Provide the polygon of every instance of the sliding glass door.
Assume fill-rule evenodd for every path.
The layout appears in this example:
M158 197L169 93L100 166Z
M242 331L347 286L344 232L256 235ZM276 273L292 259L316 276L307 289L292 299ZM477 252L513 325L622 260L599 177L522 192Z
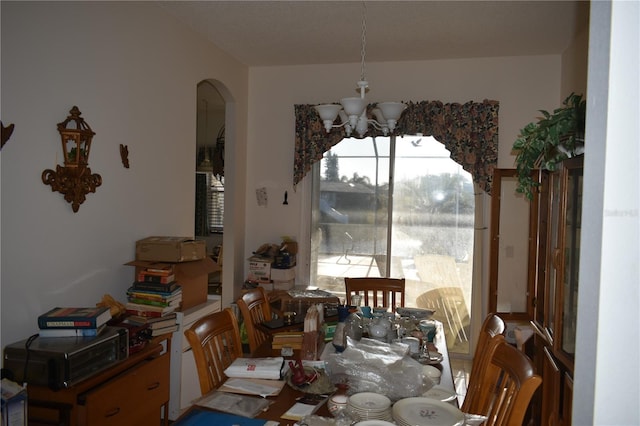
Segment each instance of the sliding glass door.
M471 176L449 157L449 153L441 143L430 137L407 136L345 139L328 151L314 172L312 221L311 284L344 297L344 277L385 276L407 279L406 304L412 307L434 308L436 318L443 322L450 351L467 354L469 350L469 334L473 255L475 197Z

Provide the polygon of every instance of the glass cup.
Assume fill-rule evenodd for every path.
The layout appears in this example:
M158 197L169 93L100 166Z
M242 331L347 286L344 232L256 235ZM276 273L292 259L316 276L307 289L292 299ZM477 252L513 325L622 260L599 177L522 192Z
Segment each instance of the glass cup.
M424 338L428 342L433 342L436 334L436 322L433 320L421 320L418 325L420 330L423 334Z
M351 306L360 307L360 306L362 302L362 295L352 295L351 298Z

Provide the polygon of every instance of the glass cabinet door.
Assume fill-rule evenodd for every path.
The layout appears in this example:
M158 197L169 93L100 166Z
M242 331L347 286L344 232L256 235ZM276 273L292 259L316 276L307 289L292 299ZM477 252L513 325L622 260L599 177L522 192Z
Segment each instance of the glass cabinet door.
M564 203L563 210L564 228L562 238L563 262L562 281L560 290L560 299L562 302L559 350L572 359L575 352L575 344L579 279L578 275L579 269L580 240L582 204L583 170L583 156L565 161L562 172L564 188Z
M548 335L549 340L552 342L554 336L556 315L555 317L556 307L557 285L559 272L561 268L559 256L558 239L560 225L561 191L561 181L559 172L549 174L549 217L547 245L547 271L544 302L545 306L544 330Z

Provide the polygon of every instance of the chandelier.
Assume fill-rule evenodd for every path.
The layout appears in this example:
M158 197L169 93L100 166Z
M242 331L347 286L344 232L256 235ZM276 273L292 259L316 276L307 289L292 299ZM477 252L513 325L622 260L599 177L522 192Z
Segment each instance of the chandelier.
M385 136L394 131L398 120L407 106L401 102L378 102L372 112L376 119L368 118L367 113L367 102L365 98L365 92L369 86L366 77L365 55L366 39L366 7L363 1L362 17L361 60L361 76L357 84L360 96L340 99L340 104L322 104L314 107L322 120L328 134L333 128L345 127L346 136L351 136L354 129L360 137L365 135L370 124L382 132ZM333 124L338 116L340 116L341 124Z

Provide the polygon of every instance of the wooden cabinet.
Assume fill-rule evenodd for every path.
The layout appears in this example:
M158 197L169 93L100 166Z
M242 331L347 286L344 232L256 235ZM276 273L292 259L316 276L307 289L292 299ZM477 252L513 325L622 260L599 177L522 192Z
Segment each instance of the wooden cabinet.
M543 378L543 383L534 401L533 423L544 425L571 425L571 410L577 312L577 303L579 284L578 270L579 266L583 170L583 157L579 156L564 161L557 171L543 174L541 178L541 190L539 196L537 268L534 317L532 324L536 332L532 357Z
M145 348L112 367L69 388L53 390L45 386L30 385L28 389L29 405L29 425L108 426L124 425L157 426L161 424L161 418L168 419L170 351L163 346L162 342L170 346L170 334L153 339ZM164 416L161 415L164 406Z
M160 407L167 402L169 393L169 383L167 379L167 374L169 370L169 354L166 353L156 358L144 360L133 368L117 376L95 389L82 394L78 396L79 425L101 426L122 425L128 424L158 426L159 422Z

